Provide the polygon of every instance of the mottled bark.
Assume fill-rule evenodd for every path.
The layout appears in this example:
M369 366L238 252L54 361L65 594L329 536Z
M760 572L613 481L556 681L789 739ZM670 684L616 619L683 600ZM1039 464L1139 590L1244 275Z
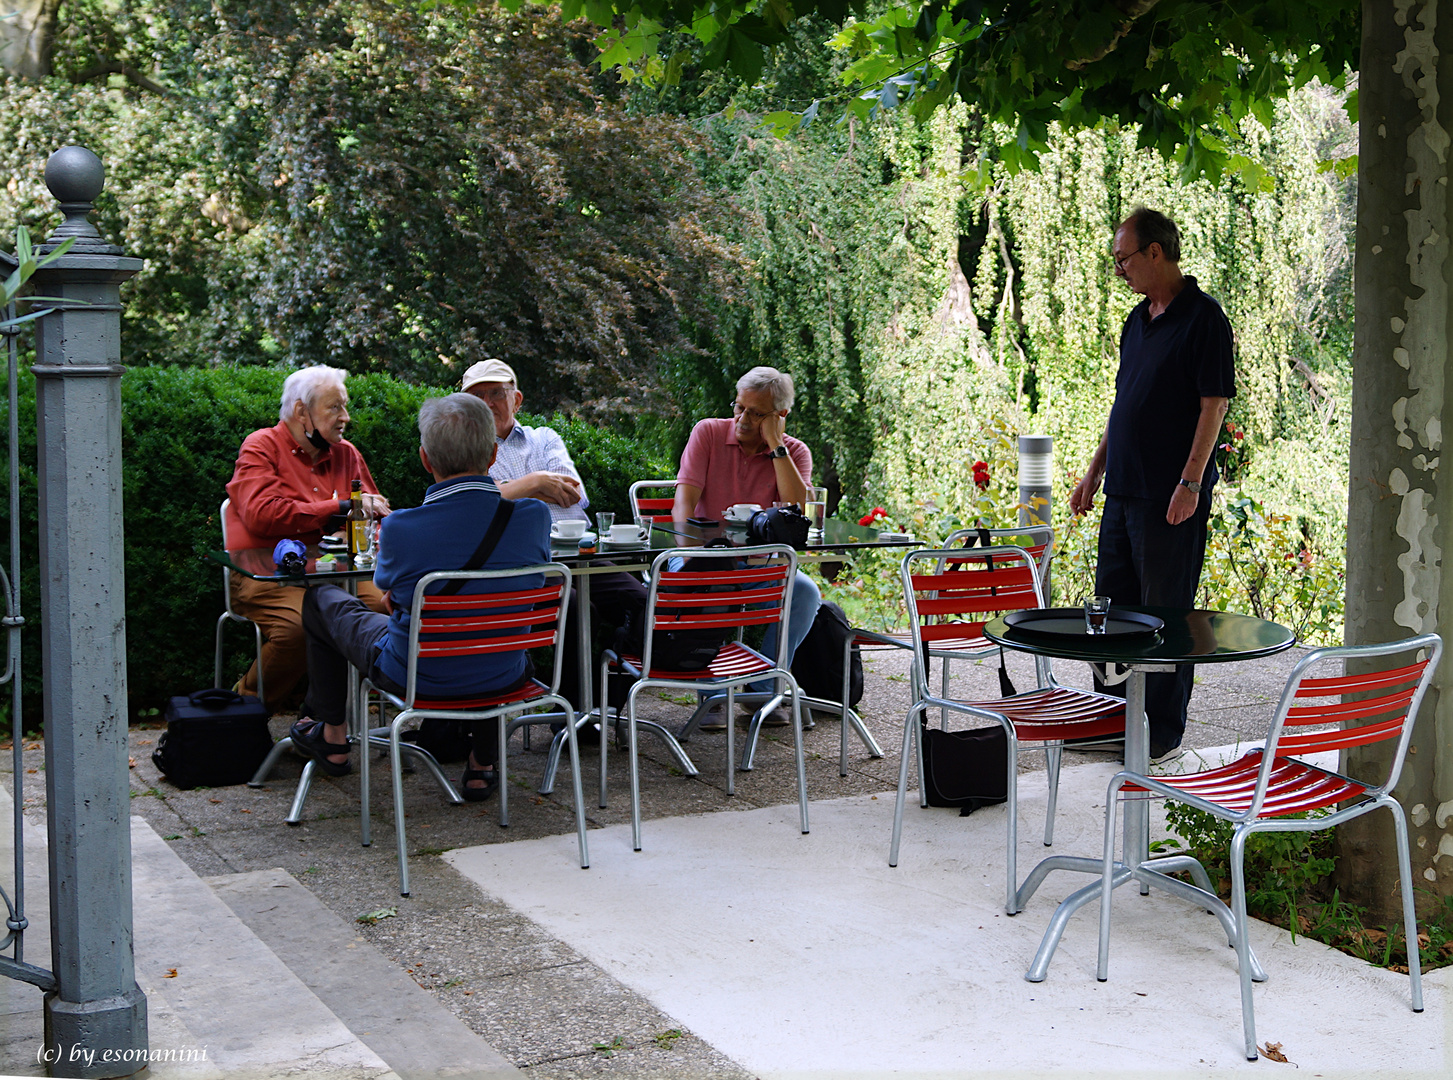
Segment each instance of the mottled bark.
M36 80L50 76L52 51L61 0L0 0L0 69L11 75Z
M1359 197L1356 254L1356 324L1350 468L1346 633L1348 644L1374 643L1441 628L1438 610L1453 611L1453 575L1442 574L1442 552L1450 546L1450 491L1440 483L1441 427L1453 300L1449 235L1449 157L1453 104L1453 0L1365 0L1360 86ZM1432 896L1453 894L1453 693L1453 657L1446 656L1420 714L1397 794L1410 819L1414 883L1424 904ZM1345 899L1370 907L1376 918L1396 918L1397 868L1388 814L1369 815L1340 828L1337 880ZM1384 760L1376 750L1347 751L1344 764L1363 775Z

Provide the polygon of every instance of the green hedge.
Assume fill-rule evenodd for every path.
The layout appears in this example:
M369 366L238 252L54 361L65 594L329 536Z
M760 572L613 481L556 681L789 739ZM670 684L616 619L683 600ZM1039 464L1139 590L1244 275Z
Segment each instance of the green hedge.
M217 515L241 440L253 430L275 423L284 370L256 368L145 368L130 369L122 379L128 677L131 716L148 716L169 696L211 684L213 626L222 609L220 568L202 554L220 545ZM416 413L424 399L446 392L375 374L348 379L352 422L348 437L361 448L379 485L396 508L418 505L430 480L418 463ZM520 422L555 426L571 450L597 509L628 513L627 488L634 479L674 475L674 466L624 438L582 422L556 417L545 419L521 414ZM21 466L22 606L29 623L23 638L27 728L41 726L41 689L34 384L28 373L22 378L20 412ZM251 655L251 635L238 626L225 638L229 678L236 678ZM8 534L8 505L0 507L0 539Z

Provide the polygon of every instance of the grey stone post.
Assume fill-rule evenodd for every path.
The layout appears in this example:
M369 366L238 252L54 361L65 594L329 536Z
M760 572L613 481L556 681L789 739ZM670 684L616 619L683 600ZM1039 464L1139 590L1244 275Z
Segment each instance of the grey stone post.
M38 444L42 644L52 957L58 987L44 998L45 1042L51 1074L78 1077L124 1077L141 1069L147 1044L146 999L135 981L128 766L122 506L119 285L143 266L102 239L86 217L105 183L102 163L90 150L70 145L55 152L46 163L45 180L66 218L45 246L76 238L68 254L35 275L36 292L68 301L37 323L36 397Z
M1053 480L1053 437L1043 435L1019 435L1018 440L1019 463L1018 475L1020 511L1019 509L1019 525L1048 525L1051 520Z

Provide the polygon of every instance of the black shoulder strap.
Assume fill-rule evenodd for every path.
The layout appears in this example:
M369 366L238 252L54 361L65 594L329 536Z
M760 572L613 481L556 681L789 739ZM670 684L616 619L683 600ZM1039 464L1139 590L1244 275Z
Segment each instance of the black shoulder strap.
M514 510L514 502L502 497L490 524L476 549L461 569L467 571L479 569L486 563L502 536ZM466 581L457 579L446 583L437 595L453 595L461 590Z

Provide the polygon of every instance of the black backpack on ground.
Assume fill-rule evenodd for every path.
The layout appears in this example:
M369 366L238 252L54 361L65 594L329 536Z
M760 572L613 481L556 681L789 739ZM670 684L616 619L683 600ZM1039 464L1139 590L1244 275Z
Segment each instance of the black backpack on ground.
M842 694L844 645L855 636L843 610L832 601L823 601L819 608L811 628L792 658L791 671L803 693L810 697L828 701L839 701ZM853 644L850 655L849 706L855 706L862 698L864 691L864 671L860 648Z
M244 783L250 780L274 745L268 729L268 713L257 696L244 696L227 689L207 689L169 699L164 714L167 726L151 756L154 763L177 788L218 787Z
M705 670L716 657L725 643L735 637L735 632L731 627L676 630L663 630L658 627L653 634L652 668L668 671L691 672ZM644 657L645 611L631 611L615 635L613 652ZM720 560L686 559L681 572L706 572L720 568ZM742 605L723 605L719 607L701 608L701 612L724 613L742 610ZM734 547L729 539L723 537L710 541L705 547ZM713 587L728 594L737 590L732 586ZM667 587L662 587L661 593L675 591Z

